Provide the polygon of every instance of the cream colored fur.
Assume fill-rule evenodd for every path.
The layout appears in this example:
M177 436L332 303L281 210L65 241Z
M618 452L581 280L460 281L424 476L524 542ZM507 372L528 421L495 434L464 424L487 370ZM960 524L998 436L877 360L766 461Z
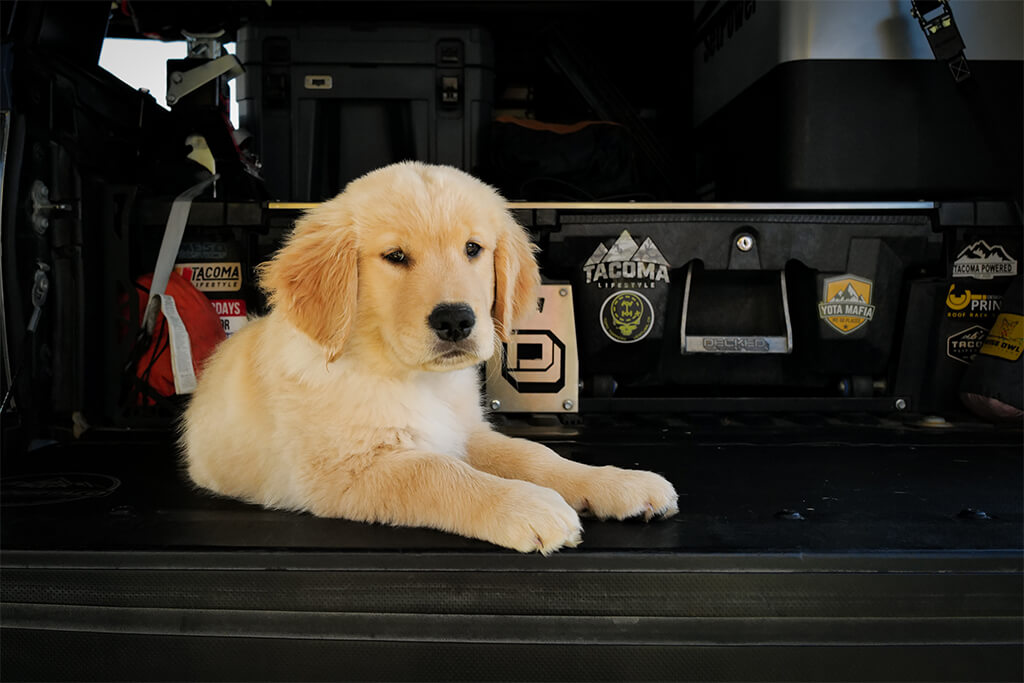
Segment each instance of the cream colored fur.
M342 194L305 214L279 253L262 270L260 282L271 298L272 310L224 342L210 359L184 417L181 443L190 478L202 488L269 507L308 511L316 515L397 525L433 527L519 550L549 552L581 541L580 511L604 518L668 516L676 512L677 496L671 484L653 473L583 465L561 458L545 446L495 433L482 416L477 365L492 354L517 316L534 303L539 274L527 236L506 211L501 197L485 184L455 169L409 162L386 167L353 181ZM477 316L471 336L459 342L442 341L426 322L432 310L441 303L466 303ZM398 264L384 258L400 250L407 260ZM467 253L468 241L482 247L474 258Z

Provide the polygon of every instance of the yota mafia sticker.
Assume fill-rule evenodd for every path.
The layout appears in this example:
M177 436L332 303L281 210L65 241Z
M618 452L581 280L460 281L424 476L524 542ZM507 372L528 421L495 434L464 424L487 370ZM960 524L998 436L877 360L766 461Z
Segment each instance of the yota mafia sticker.
M868 323L873 319L875 308L871 303L873 285L872 281L849 274L824 279L822 300L818 305L820 319L825 321L830 327L843 334L848 334Z
M623 230L609 249L601 242L583 265L586 284L595 284L599 288L626 288L630 289L653 288L657 282L669 283L669 269L670 265L649 236L639 246L627 230Z
M1016 361L1024 352L1024 316L1008 313L1001 313L989 333L980 350L981 354L1002 358L1011 361Z
M979 325L975 325L958 332L948 337L946 353L949 358L967 364L971 362L980 349L988 333L987 328Z
M1017 261L1010 256L1001 244L991 246L983 240L979 240L963 248L954 261L952 273L953 277L969 277L982 280L990 280L996 277L1013 276L1017 274Z
M628 290L613 294L604 301L600 313L600 321L605 334L616 343L631 343L639 341L648 335L654 325L654 309L649 300L639 292Z

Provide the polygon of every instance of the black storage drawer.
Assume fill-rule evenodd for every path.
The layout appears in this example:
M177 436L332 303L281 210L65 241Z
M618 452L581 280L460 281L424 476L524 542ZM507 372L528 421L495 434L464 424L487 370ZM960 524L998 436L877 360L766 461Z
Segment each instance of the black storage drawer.
M784 208L773 212L641 214L636 213L565 215L543 256L548 271L568 276L574 284L582 366L591 374L614 374L619 384L669 384L707 387L714 384L776 386L808 391L833 392L831 377L885 374L902 324L900 313L905 274L935 266L941 258L941 235L935 232L928 214L787 213ZM650 331L641 326L623 335L609 312L623 296L640 296L651 309ZM848 299L860 303L856 309L843 303Z

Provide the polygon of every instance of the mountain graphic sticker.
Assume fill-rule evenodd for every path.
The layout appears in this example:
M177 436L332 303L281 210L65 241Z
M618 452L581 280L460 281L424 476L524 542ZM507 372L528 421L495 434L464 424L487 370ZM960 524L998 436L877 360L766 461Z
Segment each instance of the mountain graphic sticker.
M630 260L633 256L638 251L638 247L628 231L624 230L617 239L602 260L605 262L621 262Z
M848 334L868 323L873 319L875 308L871 303L873 281L848 274L823 280L822 300L818 304L819 318L841 334Z
M639 246L627 230L623 230L609 248L603 242L598 244L591 256L585 261L582 267L586 277L586 284L598 283L597 287L614 286L636 287L653 286L645 283L669 282L669 272L670 264L650 237L646 238ZM622 284L612 285L615 281L627 281ZM630 285L629 280L635 284Z
M991 246L983 240L978 240L963 248L959 253L954 261L952 273L953 277L969 277L984 280L990 280L996 277L1009 277L1017 274L1017 261L1010 256L1002 245Z

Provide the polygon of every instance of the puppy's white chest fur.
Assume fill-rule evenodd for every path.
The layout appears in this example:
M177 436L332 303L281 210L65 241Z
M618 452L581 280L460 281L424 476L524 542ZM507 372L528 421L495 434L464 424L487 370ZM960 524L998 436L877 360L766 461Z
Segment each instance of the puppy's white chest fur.
M410 435L417 449L463 458L466 454L467 426L478 422L477 415L466 415L466 396L476 396L477 390L474 368L464 370L445 373L423 373L412 383L414 390L405 392L403 397Z
M446 372L420 372L410 378L396 379L373 376L356 367L344 367L331 390L337 432L335 436L342 452L350 449L360 451L384 444L464 458L469 426L480 424L479 387L475 368Z

